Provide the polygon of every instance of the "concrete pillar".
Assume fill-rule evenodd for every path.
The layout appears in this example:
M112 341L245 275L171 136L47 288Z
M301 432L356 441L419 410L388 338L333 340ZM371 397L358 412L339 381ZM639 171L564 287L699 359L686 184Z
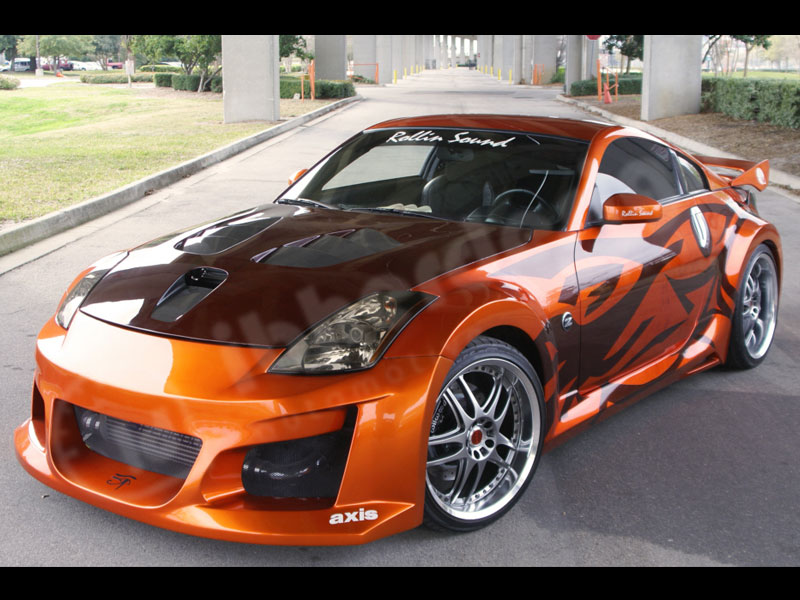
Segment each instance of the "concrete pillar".
M595 40L590 40L585 36L581 36L583 48L583 58L581 79L586 80L597 77L597 64L599 41Z
M503 48L505 35L495 35L493 38L493 48L491 70L490 72L496 77L498 76L498 72L502 70L503 64Z
M493 59L494 51L494 36L490 35L479 36L479 46L478 50L480 55L480 63L483 68L482 70L484 73L488 73L493 64L494 58Z
M402 49L403 45L403 35L392 35L392 70L398 81L403 78L403 53Z
M583 63L584 57L582 52L583 48L582 38L585 36L577 35L568 35L566 42L566 57L565 80L565 93L569 96L572 83L582 80Z
M377 63L377 35L353 35L353 73L371 80L375 80L375 67L373 63Z
M558 36L554 35L535 35L533 38L533 53L532 60L533 64L542 65L542 83L549 83L557 71Z
M645 35L644 43L641 119L646 121L678 115L699 113L701 96L701 78L702 36L698 35L675 36L669 35Z
M223 95L223 115L225 123L249 121L278 121L280 116L279 49L277 35L222 35L222 57L225 80Z
M392 35L376 35L376 61L379 65L379 83L384 84L392 82L392 71L393 67L392 54Z
M512 73L513 77L512 83L521 83L523 79L523 64L522 60L523 56L523 36L518 35L513 36L513 55L511 68L513 69Z
M344 80L347 76L347 64L346 35L315 35L315 60L316 78L326 80Z
M414 46L414 36L410 35L403 35L403 71L406 76L409 76L413 74L414 57L415 44Z
M520 83L528 84L532 83L533 55L534 36L530 35L522 36L521 65L521 71L519 77L517 78Z

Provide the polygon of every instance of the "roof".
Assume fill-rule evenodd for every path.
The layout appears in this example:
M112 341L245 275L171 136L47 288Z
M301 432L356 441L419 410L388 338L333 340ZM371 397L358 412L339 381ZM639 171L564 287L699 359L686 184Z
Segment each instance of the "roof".
M491 130L514 131L560 136L590 141L597 132L618 126L597 121L537 116L470 114L451 114L449 115L429 115L388 120L371 126L367 130L376 129L407 127L487 129Z

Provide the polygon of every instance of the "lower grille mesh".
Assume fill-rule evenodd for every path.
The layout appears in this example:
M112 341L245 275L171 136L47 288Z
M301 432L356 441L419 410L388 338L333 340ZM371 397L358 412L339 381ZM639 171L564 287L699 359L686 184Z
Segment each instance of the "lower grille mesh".
M88 448L108 458L150 471L183 479L187 476L200 450L202 443L199 438L167 430L126 421L75 406L75 415L82 438Z

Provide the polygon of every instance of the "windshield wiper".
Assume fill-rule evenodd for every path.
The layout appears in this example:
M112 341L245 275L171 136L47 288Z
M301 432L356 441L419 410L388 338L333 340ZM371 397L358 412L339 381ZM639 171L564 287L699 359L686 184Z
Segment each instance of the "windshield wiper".
M328 209L332 209L333 207L324 204L320 202L303 198L281 198L276 201L276 203L281 204L289 204L305 206L311 206Z
M374 212L398 214L410 216L418 216L431 219L442 220L448 220L444 218L427 212L409 210L405 210L396 208L380 207L368 207L354 206L340 205L341 210L356 211Z

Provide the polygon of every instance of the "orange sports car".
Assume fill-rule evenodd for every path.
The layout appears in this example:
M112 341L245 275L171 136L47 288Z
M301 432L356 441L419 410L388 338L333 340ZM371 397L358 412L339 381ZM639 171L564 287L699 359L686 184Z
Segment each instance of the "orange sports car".
M275 544L355 544L427 524L440 529L463 531L483 527L505 514L523 494L543 453L587 425L682 377L719 365L750 369L764 360L775 333L782 263L778 230L758 215L753 189L765 189L769 164L690 155L639 130L595 122L521 116L449 115L391 120L360 132L301 175L273 202L103 258L79 274L38 336L30 418L14 431L18 459L33 476L57 490L116 513L180 532L235 541Z

